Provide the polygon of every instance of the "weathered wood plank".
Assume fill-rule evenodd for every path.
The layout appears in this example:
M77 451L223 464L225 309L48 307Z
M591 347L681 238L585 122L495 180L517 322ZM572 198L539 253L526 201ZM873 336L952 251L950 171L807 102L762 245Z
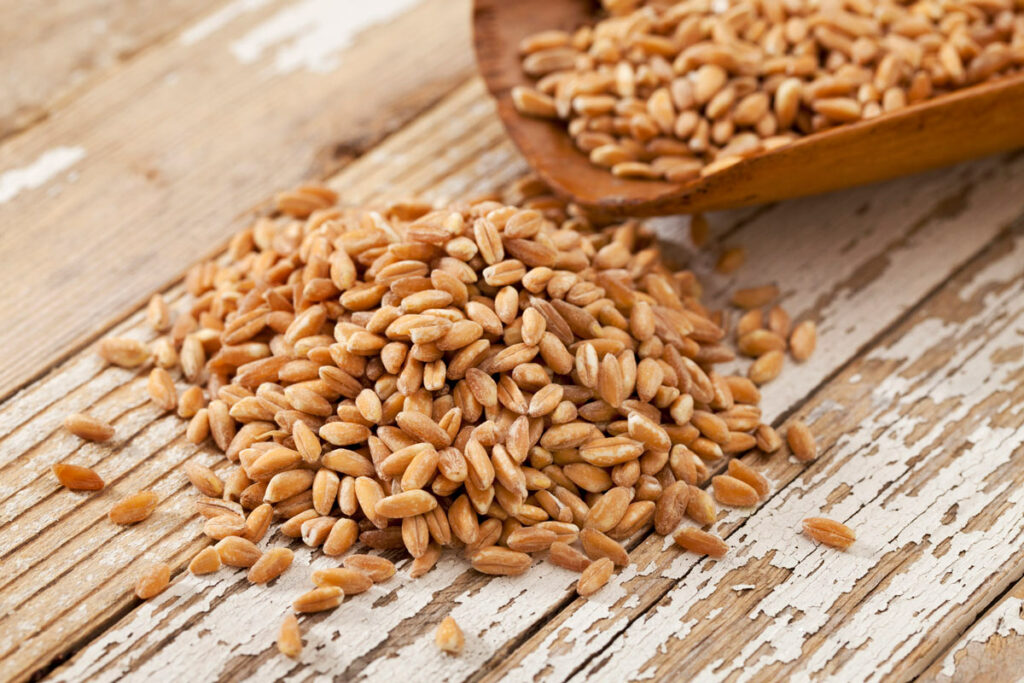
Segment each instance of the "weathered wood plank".
M0 581L0 679L23 679L71 650L96 629L133 606L132 578L144 562L160 560L180 566L204 543L193 520L193 495L179 471L181 462L194 456L212 464L220 458L183 441L181 421L161 414L146 403L144 381L133 372L106 366L89 350L7 401L0 410L0 559L7 571ZM453 175L480 192L496 188L524 172L526 167L503 138L477 81L452 93L445 106L432 110L341 173L333 183L351 201L371 201L387 194L396 199L421 193L429 186L444 186ZM105 521L106 510L116 497L150 486L162 497L158 512L144 525L128 529L116 528ZM61 490L47 473L48 465L65 460L94 466L112 488L99 498ZM59 428L65 414L86 409L114 422L118 432L112 445L85 444ZM116 330L146 339L152 336L137 312ZM453 112L475 112L471 120L451 125ZM182 295L178 286L165 293L172 303ZM396 171L398 155L413 173ZM452 571L462 572L465 566L452 562ZM499 162L482 163L490 155Z
M139 2L120 0L54 0L41 4L15 1L0 2L0 90L5 95L0 101L0 140L16 133L47 117L53 109L80 93L126 60L168 37L205 14L212 12L226 2L213 3L196 0L146 0Z
M995 604L923 672L920 679L930 681L997 681L1019 676L1020 663L1024 658L1024 582L1019 582Z
M81 653L59 677L70 680L84 676L111 678L128 668L140 675L162 671L202 650L202 675L311 676L315 671L341 676L385 676L414 658L424 674L459 679L483 672L480 668L517 645L521 635L545 620L568 600L573 575L541 563L522 578L490 581L468 571L458 558L446 558L435 571L414 583L395 579L376 593L356 597L345 604L345 621L328 617L303 620L309 643L304 669L274 656L273 633L282 611L303 584L310 558L300 552L294 576L254 595L237 576L217 577L214 601L183 605L173 592L141 608ZM742 226L724 230L730 239L746 245L759 269L742 272L739 281L779 280L787 291L789 308L808 316L823 316L821 354L768 390L771 414L777 415L789 409L980 248L1023 207L998 201L1020 182L1024 167L1018 160L996 160L874 188L744 214ZM487 189L495 171L519 170L520 163L504 142L481 153L489 119L466 118L465 130L440 125L470 108L454 96L422 130L447 130L467 138L481 161L446 180L430 170L401 176L403 183ZM452 607L468 638L467 651L456 660L439 655L432 645L433 628ZM418 160L408 145L420 135L418 122L363 160L416 165L434 157L433 152ZM346 198L365 198L359 179L376 173L370 169L336 184ZM961 194L960 211L947 202L937 205L936 197ZM347 624L372 623L374 627L353 632ZM154 647L173 637L182 647ZM335 563L315 558L312 566L329 566ZM244 621L236 616L242 604L247 605ZM963 235L966 224L976 227L970 235ZM846 318L833 313L832 307L841 308ZM806 287L818 295L801 296ZM788 285L795 272L800 283ZM467 162L449 158L457 167Z
M237 1L184 32L182 37L144 52L39 125L0 146L0 246L6 266L0 273L0 320L0 398L7 395L123 316L145 293L169 285L188 264L205 255L239 226L232 219L276 190L311 177L323 177L360 155L466 79L472 68L468 39L468 1L388 0L371 3L337 3L332 0Z
M595 600L572 606L523 646L510 663L493 673L518 681L544 672L556 678L634 680L657 676L730 680L832 677L844 680L909 679L921 672L990 601L1024 572L1024 500L1019 493L1024 453L1024 414L1019 409L1022 383L1024 227L1019 224L882 341L826 385L798 413L818 435L822 457L808 469L784 458L761 459L777 491L757 512L730 511L716 527L730 541L730 554L720 562L707 561L645 542L633 555L638 569L625 573ZM801 518L820 514L844 521L859 531L858 542L846 553L815 545L799 534Z

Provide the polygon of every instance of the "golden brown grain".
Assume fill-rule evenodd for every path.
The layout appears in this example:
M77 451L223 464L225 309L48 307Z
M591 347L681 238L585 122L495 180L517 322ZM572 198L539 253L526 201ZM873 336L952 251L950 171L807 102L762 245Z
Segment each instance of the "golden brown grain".
M200 493L204 532L219 542L192 561L195 572L215 571L221 564L247 568L251 582L269 582L287 568L293 555L287 548L259 551L276 517L281 534L338 557L357 545L390 552L401 549L413 558L408 575L421 576L435 566L444 547L456 546L480 573L518 575L532 566L532 553L548 551L551 562L583 573L582 595L607 581L604 567L581 553L622 566L630 561L622 542L653 523L663 534L675 530L684 515L707 525L717 516L711 494L695 487L709 480L708 462L757 445L760 393L752 380L714 371L734 358L722 312L708 312L700 303L701 287L693 273L668 269L651 232L635 220L601 229L534 184L527 210L484 199L445 209L406 205L379 213L326 206L330 196L310 187L280 197L280 215L260 218L243 241L234 241L227 262L200 263L187 277L191 299L162 341L152 383L153 399L170 408L176 366L190 384L176 401L179 414L191 417L186 437L196 444L210 436L226 460L208 467L189 462L184 472ZM296 611L328 609L394 574L396 565L382 556L346 556L343 567L315 572L317 590L297 598ZM740 337L747 352L766 355L785 348L786 334L766 325L762 314ZM621 159L658 169L686 166L666 140L652 142L658 157ZM666 88L638 126L667 127L673 94ZM755 472L730 467L728 479L759 493L763 482ZM745 305L767 301L772 291L751 290L736 296ZM141 350L131 341L106 345L126 356ZM764 103L742 97L742 116L752 116ZM739 249L725 258L727 270L743 259Z
M327 586L313 589L301 595L293 601L293 609L300 613L313 613L336 608L344 598L344 593L342 589L334 586Z
M690 484L687 502L686 513L692 520L703 526L709 525L713 523L717 520L717 513L711 495L706 491Z
M86 467L62 463L51 465L51 469L61 485L71 490L82 491L94 491L102 489L105 481L94 471Z
M812 433L805 423L798 420L791 422L787 429L786 439L790 449L795 457L800 460L806 462L813 460L817 457L817 446Z
M177 407L178 401L178 393L170 374L162 368L154 368L150 373L150 378L145 386L147 392L150 393L150 398L162 409L166 411L172 411Z
M438 648L444 652L455 655L459 654L464 647L465 643L464 634L452 616L449 615L442 620L437 629L435 635L435 642Z
M728 546L720 537L693 527L683 527L676 532L673 537L676 543L685 549L698 554L706 555L717 558L724 556L728 550Z
M733 292L731 298L732 304L743 309L757 309L767 305L776 299L779 295L779 288L775 285L765 285L756 287L738 289Z
M244 568L252 567L260 558L262 553L258 547L250 541L239 536L229 536L218 542L215 546L223 564L228 566Z
M108 362L126 368L134 368L143 364L150 358L150 350L145 343L135 339L127 338L110 337L102 340L99 344L97 349L100 356Z
M128 496L112 506L108 514L109 518L114 524L127 525L140 522L149 517L158 504L159 499L156 493L149 491L142 491Z
M185 474L196 489L203 495L216 498L222 496L224 489L224 485L220 478L208 467L194 461L188 461L183 467Z
M145 569L137 581L135 588L135 593L138 598L145 600L156 596L165 590L169 583L170 577L170 567L164 563L157 563Z
M169 307L161 294L157 293L152 295L147 305L146 314L147 323L157 332L165 332L170 328L171 322L171 315Z
M301 638L301 634L297 618L294 614L287 614L282 622L279 631L277 642L278 650L284 655L294 659L299 657L301 653L303 645Z
M369 575L355 569L343 567L315 570L312 575L312 582L319 587L325 587L334 586L342 589L346 595L355 595L369 590L373 585L374 581Z
M794 359L800 362L807 360L811 355L816 347L817 337L816 324L812 321L807 320L796 325L791 334L789 343L790 347L790 352Z
M247 574L247 578L250 583L257 584L267 583L284 573L291 565L293 558L293 553L289 548L277 547L269 550L263 554L251 565Z
M764 384L778 377L782 369L784 362L784 357L781 350L769 350L754 361L751 365L748 372L749 379L758 385Z
M742 461L737 459L733 459L729 461L728 470L729 475L734 478L743 482L754 489L760 499L767 497L771 490L770 482L764 475L758 472Z
M590 528L585 528L580 533L579 537L585 553L592 560L597 560L601 558L609 558L615 565L624 566L629 565L629 556L625 549L619 543L598 530Z
M839 522L824 517L811 517L803 520L802 527L805 534L817 541L842 550L846 549L856 540L856 534L851 528Z
M715 4L632 0L604 0L605 15L593 26L583 26L572 32L544 30L520 41L522 69L534 84L512 88L512 104L524 115L565 121L575 144L594 163L619 176L681 182L724 169L748 157L789 144L801 136L906 107L939 94L1019 71L1019 60L1011 57L1017 41L1012 27L1024 13L1011 3L977 6L944 5L929 12L891 0L845 5L840 12L825 6L790 3L741 3L724 11ZM703 223L694 220L691 229L696 246L704 244ZM975 40L984 35L984 49Z
M219 554L215 547L209 546L200 551L190 562L188 568L193 575L202 575L212 573L217 571L221 568L222 564Z
M752 486L730 475L718 475L712 478L715 499L724 505L746 507L756 505L759 499L757 492Z
M379 583L385 581L395 574L395 566L391 561L379 556L361 554L349 555L344 559L343 564L347 568L359 571L370 577L374 583Z
M63 423L65 428L73 434L89 441L100 442L109 440L114 434L114 428L108 423L98 418L82 413L77 413L66 416Z
M760 424L755 430L754 434L757 447L766 453L773 453L781 448L782 442L781 438L775 429L769 425L765 424Z
M686 512L690 494L688 482L684 481L676 481L664 489L657 500L654 519L656 532L667 537L678 526Z
M549 559L554 564L572 571L581 572L591 563L591 560L578 550L569 544L562 542L554 542L549 549Z
M528 554L493 545L479 548L471 557L471 563L474 569L482 573L494 575L518 575L524 573L533 562Z
M614 564L612 560L606 557L603 557L594 561L583 570L577 584L576 591L580 596L587 597L594 594L608 582L614 571Z

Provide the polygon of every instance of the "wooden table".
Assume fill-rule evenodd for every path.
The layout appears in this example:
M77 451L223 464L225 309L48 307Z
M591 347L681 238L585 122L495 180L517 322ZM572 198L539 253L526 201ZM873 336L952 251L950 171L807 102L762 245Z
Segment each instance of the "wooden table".
M281 657L273 644L279 620L314 568L334 561L298 548L294 568L269 588L250 588L240 571L197 579L181 570L204 543L180 465L190 459L213 464L214 455L183 440L184 424L149 405L139 375L101 364L91 345L108 332L148 335L138 308L156 289L177 300L186 266L216 251L270 193L309 178L323 178L350 203L388 197L454 198L499 187L525 172L472 69L466 1L379 0L373 4L324 0L50 1L43 11L14 1L0 5L0 296L0 679L201 680L228 679L519 680L766 679L1018 679L1024 652L1024 155L1010 154L898 181L790 203L712 215L712 244L697 253L685 241L685 219L664 220L660 228L687 253L715 302L735 287L777 281L792 315L819 321L819 349L808 363L791 366L764 391L767 420L804 419L817 434L822 456L810 467L782 457L745 456L772 479L774 493L757 509L725 512L716 527L732 548L718 563L677 551L653 534L631 540L632 564L592 599L576 598L573 574L542 561L520 578L487 579L451 555L419 581L399 575L333 612L302 620L306 646L300 662ZM110 497L147 487L162 496L157 513L143 525L117 529L105 519ZM847 521L860 536L847 554L816 546L798 534L799 520L814 513ZM79 495L58 488L47 467L63 459L94 466L110 484L106 497ZM114 446L85 444L59 428L65 414L86 409L116 422ZM177 576L169 591L143 604L131 593L135 572L154 559L170 562ZM449 611L466 632L467 648L457 659L437 652L432 632ZM738 244L748 251L747 265L729 279L711 272L715 253Z

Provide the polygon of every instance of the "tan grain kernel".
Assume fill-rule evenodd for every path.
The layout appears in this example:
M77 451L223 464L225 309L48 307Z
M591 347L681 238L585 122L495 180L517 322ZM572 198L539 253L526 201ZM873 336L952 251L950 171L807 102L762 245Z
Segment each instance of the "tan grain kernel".
M293 601L293 609L299 613L312 613L334 609L341 603L345 595L342 589L334 586L327 586L313 589L301 595Z
M105 338L98 344L98 353L103 359L112 364L127 368L137 367L145 363L150 358L150 350L145 343L134 338Z
M784 362L784 357L782 351L778 350L770 350L765 353L756 359L751 365L748 372L748 376L755 384L760 385L764 384L778 377L782 369Z
M587 597L595 593L608 582L611 577L614 570L614 562L605 556L593 562L583 570L577 584L576 591L580 596Z
M379 583L385 581L395 574L395 566L391 561L379 556L360 554L347 556L342 563L347 568L359 571L370 577L374 583Z
M166 411L172 411L177 408L178 400L178 391L174 386L174 382L168 372L162 368L154 368L150 373L150 378L145 386L147 392L150 393L150 398L162 409Z
M189 480L198 491L204 495L215 498L221 496L224 490L224 486L221 480L210 468L193 461L189 461L183 467L185 473Z
M442 620L437 629L435 635L435 642L438 648L444 652L455 655L459 654L465 646L465 639L462 631L451 615Z
M770 484L767 478L742 461L737 459L733 459L729 461L728 470L728 474L732 477L741 481L754 489L760 499L767 497L771 490Z
M494 575L518 575L523 573L532 565L532 560L528 554L492 545L478 549L471 557L471 563L474 569L482 573Z
M724 505L746 507L756 505L759 499L759 495L753 487L741 480L729 475L718 475L712 478L715 499Z
M812 433L805 423L797 420L792 422L788 427L786 437L787 443L794 456L799 460L806 462L816 459L817 453L817 446Z
M621 544L596 529L586 528L580 531L580 541L587 556L592 560L597 560L601 558L608 558L615 564L619 566L625 566L629 564L629 558L628 554Z
M108 423L98 418L82 413L76 413L65 417L63 424L66 429L77 436L89 441L100 442L109 440L114 434L114 428Z
M756 309L765 306L775 300L779 295L779 288L775 285L765 285L756 287L739 289L733 291L731 298L732 304L743 309Z
M766 453L773 453L781 448L782 440L774 428L766 424L760 424L755 430L755 439L757 447Z
M790 352L794 359L800 362L807 360L811 355L815 349L817 338L816 326L814 322L807 320L796 325L791 334L789 342L790 348Z
M190 562L188 568L193 575L202 575L212 573L217 571L221 568L222 564L219 553L212 545L201 550Z
M157 332L165 332L170 328L171 322L171 316L169 308L166 302L161 294L157 293L152 295L147 305L146 314L147 323Z
M673 537L676 543L685 549L695 553L717 558L723 557L728 550L728 546L720 537L693 527L683 527L676 532Z
M148 518L156 507L159 500L157 494L151 491L142 491L128 496L112 506L108 514L109 518L114 524L127 525L140 522Z
M367 574L352 568L342 567L315 570L312 575L312 582L319 587L327 587L334 586L342 589L346 595L355 595L369 590L374 584L373 579Z
M135 587L135 593L138 598L145 600L154 597L160 593L168 586L170 578L170 567L164 563L158 563L147 568L140 576Z
M299 657L301 653L303 645L298 621L294 614L287 614L283 620L279 629L277 641L277 646L280 653L286 656L294 659Z
M82 491L95 491L104 488L104 481L96 472L89 468L65 463L51 465L51 469L61 485L71 490Z
M239 536L229 536L218 542L215 546L223 564L228 566L246 568L253 566L263 554L255 544Z
M856 534L851 528L839 522L823 517L805 518L802 523L803 532L814 540L842 550L846 549L856 540Z
M247 576L249 582L255 584L261 584L269 582L284 573L291 565L293 558L293 553L290 549L282 547L275 547L261 555L249 569Z

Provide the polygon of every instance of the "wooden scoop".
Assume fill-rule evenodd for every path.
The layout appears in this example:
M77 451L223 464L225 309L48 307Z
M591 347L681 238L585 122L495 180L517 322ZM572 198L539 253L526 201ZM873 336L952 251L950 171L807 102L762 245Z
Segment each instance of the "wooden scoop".
M578 150L567 133L564 122L526 117L515 109L510 92L515 85L533 85L521 68L518 46L522 38L545 29L573 30L595 20L597 5L590 0L474 0L474 41L479 68L509 135L533 168L553 189L596 214L608 217L666 215L757 204L874 182L1024 145L1024 75L1017 75L959 90L888 114L803 137L784 147L760 153L721 171L682 184L617 178L605 169L591 164L587 156Z

